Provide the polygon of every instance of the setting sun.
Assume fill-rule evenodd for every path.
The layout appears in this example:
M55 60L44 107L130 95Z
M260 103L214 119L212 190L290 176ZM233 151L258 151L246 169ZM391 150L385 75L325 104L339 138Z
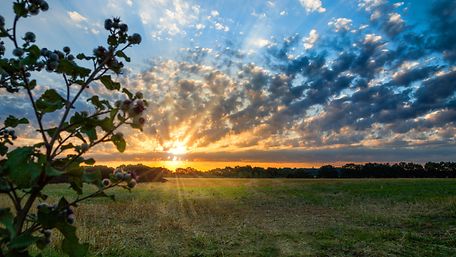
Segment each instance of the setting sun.
M185 144L185 143L178 141L174 142L173 142L171 147L170 148L167 152L173 155L183 155L187 153L187 148Z

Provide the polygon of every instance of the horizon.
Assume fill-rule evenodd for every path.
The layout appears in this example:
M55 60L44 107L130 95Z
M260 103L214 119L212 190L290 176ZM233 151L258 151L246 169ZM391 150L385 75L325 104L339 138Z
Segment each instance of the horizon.
M456 161L456 39L454 1L438 0L427 2L416 0L403 1L369 0L334 1L324 0L249 1L240 7L237 1L128 0L108 1L62 1L51 0L49 11L39 16L25 19L18 33L23 34L29 29L36 32L38 44L60 49L69 44L73 51L90 53L95 46L105 44L104 18L119 17L129 26L128 31L141 33L142 44L126 52L133 60L116 80L133 92L142 91L150 104L145 113L146 122L143 132L122 128L128 147L121 155L111 143L96 147L88 153L100 163L128 162L165 163L170 167L179 167L187 163L204 170L230 163L254 163L278 167L284 164L300 167L308 167L340 163ZM35 123L32 108L18 108L16 102L26 96L21 91L15 98L0 94L0 116L2 120L9 114L25 117ZM19 128L20 138L14 143L19 146L37 142L39 137L32 125ZM65 90L55 75L37 74L38 91L55 84L58 92ZM119 100L119 96L95 85L90 90L111 101ZM75 106L82 110L92 110L90 104L81 99ZM46 125L52 126L56 121L54 116L45 118ZM11 21L13 13L9 11L2 15Z

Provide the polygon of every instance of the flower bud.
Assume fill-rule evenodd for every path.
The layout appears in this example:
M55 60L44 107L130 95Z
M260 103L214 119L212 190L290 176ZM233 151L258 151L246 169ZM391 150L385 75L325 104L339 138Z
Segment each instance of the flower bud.
M21 57L24 53L23 49L19 48L17 48L13 50L13 55L19 57Z
M143 93L141 92L136 92L135 97L138 99L142 99L143 97Z
M135 127L142 128L144 126L145 122L145 118L144 118L140 116L137 116L133 118L133 124Z
M118 108L122 105L122 101L119 100L115 102L115 107Z
M81 146L81 151L84 152L85 152L89 149L89 145L87 143L83 143Z
M4 27L5 25L5 21L4 17L0 15L0 27Z
M114 175L117 180L123 180L124 178L124 174L121 172L116 172L115 175Z
M71 49L67 46L66 45L63 49L63 50L66 54L70 53Z
M49 55L49 59L52 61L58 61L59 59L59 57L57 53L50 53Z
M120 24L119 27L120 31L125 32L129 31L128 30L128 25L126 24Z
M128 39L129 43L134 44L140 44L142 40L141 36L139 35L141 34L135 33L131 36L130 35Z
M112 182L108 179L106 178L102 180L102 184L104 187L108 187L111 183Z
M133 176L129 173L126 173L123 178L124 180L128 182L131 181L132 177Z
M50 229L46 229L42 231L43 235L47 238L50 238L52 234L52 230Z
M35 42L36 38L35 34L32 32L26 32L24 38L25 41L31 42Z
M30 8L29 11L31 15L38 15L40 10L39 7L33 6L35 7Z
M40 50L40 54L43 56L47 56L49 51L48 50L47 48L43 48Z
M136 180L134 179L132 179L128 182L127 186L130 188L134 188L137 184Z
M106 19L104 23L104 27L106 30L110 30L112 27L113 23L111 19Z
M129 100L124 100L120 108L121 108L121 110L125 112L126 111L128 111L132 102Z
M69 224L74 224L75 220L75 215L73 214L71 214L67 216L66 219Z
M46 1L42 1L40 4L41 10L43 11L47 11L49 8L49 6L47 2Z

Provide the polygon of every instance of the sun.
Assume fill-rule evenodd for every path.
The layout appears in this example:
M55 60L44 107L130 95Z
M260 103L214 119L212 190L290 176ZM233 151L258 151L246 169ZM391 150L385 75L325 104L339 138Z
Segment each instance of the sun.
M185 143L178 141L174 142L170 148L167 152L170 154L175 155L173 156L179 155L183 155L187 153L187 148L185 144Z

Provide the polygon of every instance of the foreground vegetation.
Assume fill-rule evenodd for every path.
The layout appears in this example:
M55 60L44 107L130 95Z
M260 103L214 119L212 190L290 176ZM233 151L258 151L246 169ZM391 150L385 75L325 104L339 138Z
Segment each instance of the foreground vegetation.
M456 179L340 180L259 179L181 178L174 177L165 183L143 183L130 193L120 190L116 191L117 203L104 198L92 199L76 210L76 222L80 228L78 232L82 241L90 243L90 251L93 256L387 256L456 256ZM47 193L56 201L63 194L70 199L73 193L62 185L52 185ZM60 256L56 246L62 238L54 237L51 248L45 252L44 256ZM3 198L1 204L7 202Z

